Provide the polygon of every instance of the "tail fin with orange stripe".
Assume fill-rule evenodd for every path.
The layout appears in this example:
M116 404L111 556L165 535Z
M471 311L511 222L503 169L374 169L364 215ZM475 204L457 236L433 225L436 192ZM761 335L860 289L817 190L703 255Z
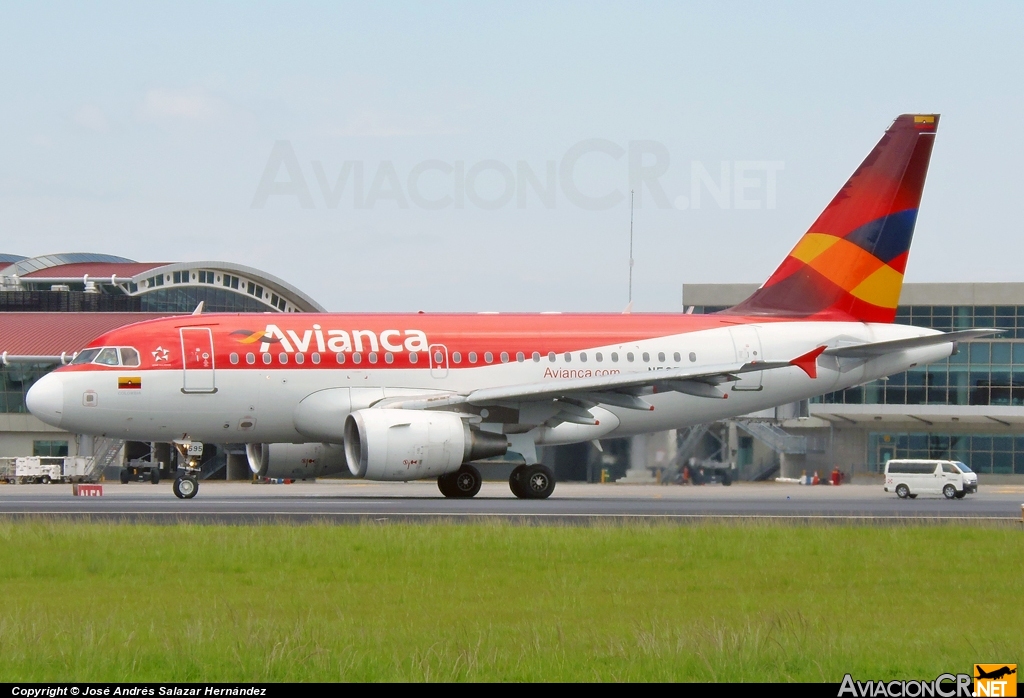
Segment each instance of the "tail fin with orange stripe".
M731 314L785 316L821 319L846 319L870 322L893 322L938 122L939 115L908 115L898 116L879 142L774 273L753 295L727 312Z

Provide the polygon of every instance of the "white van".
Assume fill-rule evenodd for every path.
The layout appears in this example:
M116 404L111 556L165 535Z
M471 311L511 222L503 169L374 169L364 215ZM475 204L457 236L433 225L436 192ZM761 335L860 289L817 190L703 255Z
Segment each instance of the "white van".
M918 494L941 494L948 499L962 498L968 493L977 493L978 475L962 462L945 460L903 459L893 459L886 462L884 491L888 492L893 491L901 498L916 498Z

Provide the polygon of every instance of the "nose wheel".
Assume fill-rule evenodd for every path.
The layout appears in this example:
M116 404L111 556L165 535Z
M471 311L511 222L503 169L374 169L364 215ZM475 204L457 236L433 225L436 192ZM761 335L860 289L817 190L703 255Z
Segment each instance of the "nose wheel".
M191 475L187 475L176 478L172 488L175 496L181 499L190 499L196 496L199 489L199 483L197 478Z

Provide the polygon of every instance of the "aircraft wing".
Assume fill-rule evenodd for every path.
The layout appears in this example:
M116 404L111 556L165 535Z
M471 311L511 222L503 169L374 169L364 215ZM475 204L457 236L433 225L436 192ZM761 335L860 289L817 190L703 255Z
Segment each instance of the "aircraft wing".
M895 340L837 347L827 349L822 353L827 356L833 356L841 358L869 358L895 352L928 346L969 340L984 336L1001 333L1005 330L983 328L966 330Z
M825 347L819 347L790 361L762 361L649 371L640 371L593 377L556 379L548 381L478 389L462 394L439 395L377 403L381 407L412 409L433 409L465 404L478 407L511 403L557 400L572 400L583 403L604 404L638 410L654 410L652 406L639 396L645 393L674 391L702 397L724 399L729 395L716 387L720 384L739 380L739 374L796 366L812 377L816 377L816 360Z

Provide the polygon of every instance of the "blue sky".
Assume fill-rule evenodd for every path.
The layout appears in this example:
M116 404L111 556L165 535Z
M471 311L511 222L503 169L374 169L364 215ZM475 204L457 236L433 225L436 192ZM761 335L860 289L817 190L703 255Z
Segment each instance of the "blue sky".
M291 281L333 310L622 310L627 294L630 172L646 164L663 197L642 184L635 219L634 309L677 310L682 282L759 282L767 277L899 112L936 111L943 115L908 271L908 281L1016 281L1023 139L1021 127L1024 3L525 3L255 4L169 3L0 3L0 240L0 251L32 255L63 251L105 251L143 260L227 259L254 265ZM272 168L273 190L259 190L275 151L289 156Z

